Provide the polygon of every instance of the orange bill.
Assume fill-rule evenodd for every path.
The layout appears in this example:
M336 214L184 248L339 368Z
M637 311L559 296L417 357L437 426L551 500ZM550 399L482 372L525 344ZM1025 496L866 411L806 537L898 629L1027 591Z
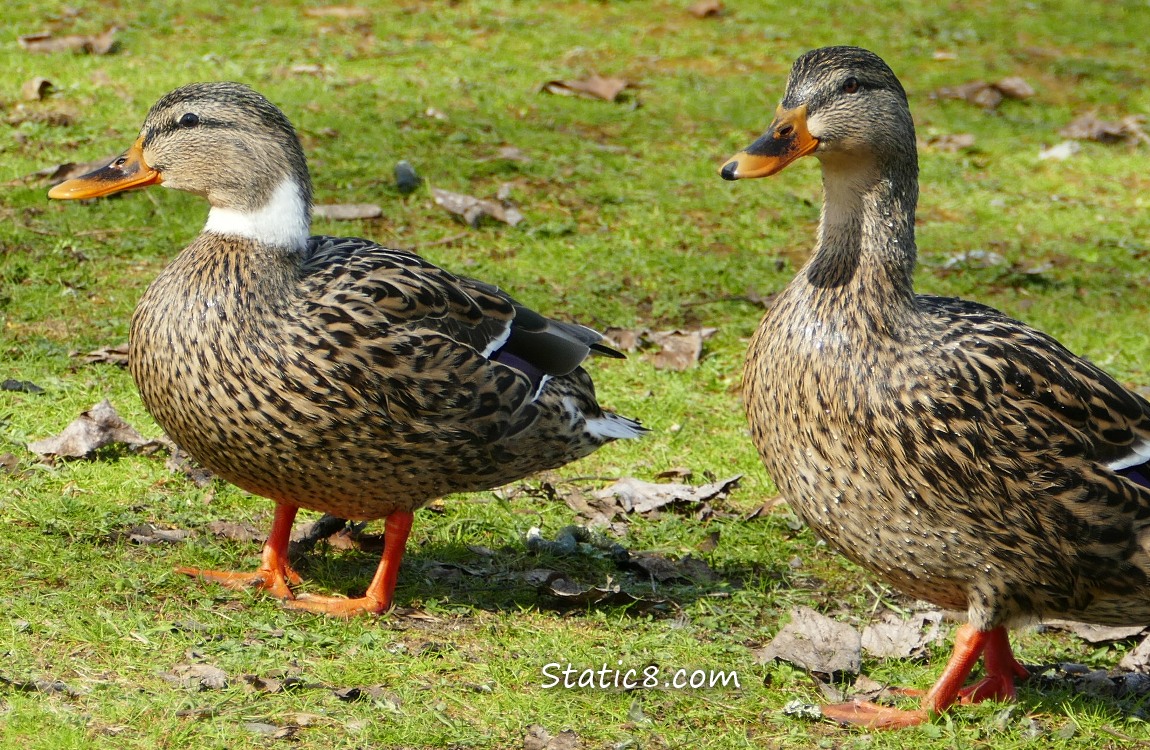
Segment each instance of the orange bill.
M143 137L141 136L128 151L106 166L76 178L68 180L54 187L49 191L48 196L54 199L83 199L99 197L131 189L140 188L162 183L161 173L148 166L143 157L142 147Z
M721 177L728 180L764 177L775 174L797 159L813 152L819 146L819 141L810 135L807 125L807 109L804 105L787 111L780 106L768 131L751 145L728 160L720 170Z

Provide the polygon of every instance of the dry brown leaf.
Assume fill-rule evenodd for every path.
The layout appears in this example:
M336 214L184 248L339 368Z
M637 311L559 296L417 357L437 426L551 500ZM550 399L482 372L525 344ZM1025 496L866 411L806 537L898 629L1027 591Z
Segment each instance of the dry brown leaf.
M134 450L156 445L156 441L147 440L121 418L107 399L82 414L58 435L29 443L28 449L44 457L77 458L89 458L99 449L113 443L122 443Z
M218 537L240 542L263 542L267 534L249 523L242 523L223 520L208 522L206 527L208 532Z
M880 622L869 624L861 634L861 647L876 658L906 658L923 656L927 646L941 637L939 625L942 619L942 614L939 610L914 614L908 619L904 619L892 613L885 614Z
M380 206L372 204L326 204L313 207L313 218L337 221L364 219L373 219L382 216L383 211Z
M128 351L129 347L128 343L125 343L101 348L82 355L78 352L73 352L70 356L77 357L82 357L83 364L110 364L121 367L127 367L128 363Z
M944 87L937 90L933 95L939 98L963 100L992 111L1000 104L1004 97L1003 93L984 81L973 81L953 87Z
M631 567L636 568L660 583L677 580L690 583L709 582L717 580L719 575L705 562L689 554L675 560L659 553L643 552L630 555L628 563Z
M477 227L484 217L490 217L498 221L514 226L520 223L524 217L515 207L506 207L494 201L480 199L467 195L452 192L433 187L432 192L434 200L437 204L472 227Z
M554 736L546 729L539 725L532 725L527 728L527 732L523 742L523 750L580 750L583 746L579 738L573 730L565 730Z
M809 608L799 607L792 611L790 620L767 646L755 651L756 662L762 664L775 660L785 661L811 672L829 676L838 681L842 676L858 674L861 663L861 639L859 633L848 624L836 621Z
M45 53L70 52L100 55L107 55L114 51L116 44L115 35L118 29L113 27L98 35L71 35L58 37L48 32L23 36L19 37L19 43L25 50L35 53Z
M586 607L599 605L618 606L632 605L630 611L641 614L665 604L666 600L662 599L635 596L621 589L620 585L609 583L604 586L595 586L585 587L566 578L561 574L557 574L540 586L541 592L551 596L558 600L563 606Z
M12 186L32 182L48 185L54 185L106 166L120 155L119 154L83 163L68 162L33 172L6 184Z
M689 13L697 18L706 18L719 16L724 11L724 6L721 0L700 0L687 8Z
M696 549L700 552L707 553L713 552L719 544L721 537L721 532L718 530L714 530L709 533L707 537L703 539L700 543L696 545Z
M27 693L62 694L71 697L80 697L83 693L59 680L44 679L26 680L16 680L0 674L0 686L13 690Z
M206 487L211 483L215 475L212 471L202 466L181 448L173 443L171 447L169 456L165 463L165 467L174 473L182 473L194 484L198 487Z
M304 16L320 18L336 18L341 19L360 18L364 18L370 15L369 11L365 8L356 6L317 6L304 9Z
M1150 139L1143 127L1144 117L1135 115L1123 117L1120 121L1107 121L1099 119L1095 113L1088 113L1078 116L1058 132L1064 137L1079 140L1091 140L1103 143L1115 143L1122 142L1134 144L1140 141L1150 143Z
M643 331L618 328L612 327L607 327L604 332L604 340L607 345L620 351L627 352L631 352L637 350L643 343L642 337Z
M1067 620L1057 619L1053 620L1047 620L1042 623L1046 627L1071 633L1090 644L1101 644L1127 640L1140 635L1146 630L1146 626L1106 626Z
M607 78L596 75L592 75L585 79L570 81L554 80L544 83L540 90L548 93L567 96L578 96L586 98L599 99L611 102L615 101L622 92L631 85L627 81L617 78Z
M972 148L975 142L975 138L973 134L965 133L957 134L944 134L932 137L927 140L927 146L936 151L953 153Z
M659 351L646 357L656 369L667 369L677 371L684 371L696 366L701 356L704 342L717 332L717 328L701 328L690 330L674 330L648 333L647 337L652 344L660 347Z
M160 677L171 684L200 691L211 690L220 690L228 687L228 679L226 673L220 668L207 664L176 665L170 672L161 673Z
M1005 97L1018 100L1024 100L1034 96L1036 92L1032 86L1024 79L1018 76L1011 76L1002 79L992 84L995 89L1002 93Z
M125 530L112 532L108 537L112 540L122 539L134 544L144 546L158 544L169 544L180 543L193 536L193 532L184 529L174 528L167 529L158 527L149 523L133 526Z
M45 99L54 87L53 83L49 79L41 77L34 77L26 82L21 89L22 96L25 100L32 101L39 101Z
M696 512L708 507L711 501L725 499L737 486L743 475L737 475L721 481L697 486L673 483L650 483L631 477L626 477L593 494L596 507L611 516L635 513L640 515L663 510L685 510L689 512Z
M931 95L938 98L963 100L990 110L997 108L1004 98L1023 100L1035 95L1034 89L1021 77L1012 76L993 83L977 80L951 87L942 87Z
M1143 673L1150 673L1150 636L1147 636L1132 650L1125 655L1119 663L1120 668L1134 672Z

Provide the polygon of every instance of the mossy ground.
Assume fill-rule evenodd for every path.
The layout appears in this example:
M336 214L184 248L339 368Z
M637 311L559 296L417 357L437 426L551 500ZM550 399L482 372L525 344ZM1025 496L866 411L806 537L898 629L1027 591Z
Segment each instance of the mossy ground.
M1026 3L787 3L729 0L719 18L696 20L681 2L403 2L369 5L366 17L311 16L308 3L271 0L255 7L184 0L162 4L71 2L7 7L0 51L1 98L7 120L0 167L0 377L37 382L44 394L0 393L0 451L18 455L24 473L0 477L0 654L0 675L11 680L60 679L76 694L0 689L0 737L6 746L33 748L255 748L274 741L250 724L305 724L290 742L302 747L521 747L528 725L578 732L584 747L1119 747L1118 732L1150 743L1142 705L1023 686L1017 712L1004 718L998 706L964 707L928 726L896 734L863 734L781 716L788 700L820 700L813 682L790 666L756 666L750 650L768 640L797 603L860 622L897 597L787 523L784 506L760 521L739 518L775 494L746 436L738 392L742 353L762 311L750 298L780 289L807 255L819 209L818 170L803 162L769 181L723 184L715 169L768 125L793 57L814 46L848 43L870 47L890 62L909 92L921 140L947 133L974 133L973 151L922 150L918 288L987 302L1041 327L1132 385L1149 384L1150 148L1088 143L1069 161L1036 159L1075 114L1147 115L1148 6L1132 0L1088 6L1067 0ZM567 507L527 495L503 501L490 494L446 499L441 513L419 513L396 596L405 615L345 622L286 612L266 597L231 593L172 573L177 564L252 566L258 547L200 536L183 545L132 546L118 532L144 522L194 529L220 518L268 523L271 504L221 484L203 490L167 471L158 459L112 452L95 461L39 466L25 448L105 397L146 434L157 434L124 370L79 364L69 353L122 342L137 296L202 224L206 206L193 196L155 190L84 205L48 203L44 185L21 177L57 163L109 156L129 146L150 103L177 84L214 78L248 82L281 106L302 132L320 202L380 203L384 218L361 223L318 223L315 229L419 248L434 262L499 284L542 312L600 327L718 327L698 367L683 373L658 371L642 358L593 364L603 403L652 427L648 440L608 447L559 476L651 478L668 468L747 476L720 518L698 523L675 517L634 521L622 542L632 549L704 556L720 580L700 586L653 587L673 605L649 616L614 607L561 611L515 575L548 566L591 584L620 574L602 554L552 558L527 551L523 535L534 525L550 537L575 518ZM544 688L543 666L553 663L737 670L740 689L637 691ZM428 185L491 198L507 182L526 222L464 231L429 198ZM377 561L365 552L317 552L302 566L310 591L362 591ZM929 95L939 87L1008 75L1026 77L1038 95L991 111ZM1052 632L1016 635L1022 660L1114 666L1124 647L1094 649ZM16 37L49 28L60 34L100 32L118 25L119 51L109 56L29 54ZM540 94L542 82L593 74L622 77L637 84L618 104ZM938 674L948 649L940 644L925 663L866 660L863 671L882 681L924 687ZM198 692L168 683L161 674L193 661L211 662L233 678L225 690ZM240 674L270 675L296 673L305 686L273 695L245 688ZM428 179L423 190L401 198L390 174L406 158ZM949 267L946 260L973 250L994 251L1006 262L989 268ZM43 102L22 102L19 86L36 75L53 80L57 90ZM329 688L385 685L385 698L343 702ZM489 575L439 578L440 562L483 567ZM713 552L697 551L713 530L722 534ZM500 158L503 146L516 146L529 160Z

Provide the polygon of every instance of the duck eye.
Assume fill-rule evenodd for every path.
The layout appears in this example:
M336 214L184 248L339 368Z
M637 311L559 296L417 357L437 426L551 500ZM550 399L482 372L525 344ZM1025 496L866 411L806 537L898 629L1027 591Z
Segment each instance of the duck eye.
M856 93L860 88L860 83L858 79L852 76L845 80L842 87L843 92L850 94Z
M189 112L186 113L179 119L178 124L182 127L189 128L197 126L201 120L195 113Z

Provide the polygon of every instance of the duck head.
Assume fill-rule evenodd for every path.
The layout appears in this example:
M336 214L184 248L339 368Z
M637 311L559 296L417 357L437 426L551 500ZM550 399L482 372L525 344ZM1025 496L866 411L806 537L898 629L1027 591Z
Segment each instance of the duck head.
M914 128L905 92L895 75L883 60L873 53L857 47L838 46L811 50L797 59L790 72L784 97L767 132L748 147L731 158L720 169L721 176L728 180L763 177L775 174L802 156L813 155L826 166L896 161L902 163L908 158L915 160Z
M298 248L306 241L310 227L311 187L305 157L294 128L284 114L267 99L242 83L192 83L168 93L150 109L137 139L129 149L109 165L51 188L49 198L80 199L97 197L156 184L206 197L211 207L205 231L251 239L270 245Z

